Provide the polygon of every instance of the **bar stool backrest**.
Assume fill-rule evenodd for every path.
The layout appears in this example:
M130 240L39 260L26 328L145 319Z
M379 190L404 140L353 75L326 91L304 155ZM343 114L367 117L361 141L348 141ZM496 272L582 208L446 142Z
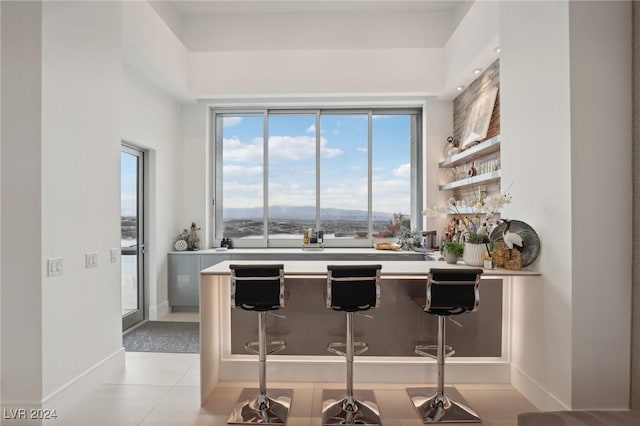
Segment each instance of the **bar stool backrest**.
M264 265L230 264L231 280L231 299L232 307L238 307L246 310L261 311L275 310L284 307L285 296L284 275L284 268L282 264Z
M378 264L372 265L328 265L326 301L326 307L334 310L350 312L362 311L380 306L380 274L382 266Z
M479 306L479 293L478 288L480 277L483 272L483 269L459 268L461 269L446 268L440 269L434 268L429 271L427 282L425 311L432 314L445 316L461 314L467 312L476 311Z

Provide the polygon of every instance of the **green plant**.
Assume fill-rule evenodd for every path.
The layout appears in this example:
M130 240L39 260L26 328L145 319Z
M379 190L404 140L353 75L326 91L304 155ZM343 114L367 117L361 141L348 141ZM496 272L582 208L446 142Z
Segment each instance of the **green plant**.
M453 241L447 241L442 244L441 251L444 253L450 253L455 255L458 257L462 257L464 249L464 244Z
M490 242L489 237L488 235L484 234L470 233L467 238L466 242L477 244L489 243Z

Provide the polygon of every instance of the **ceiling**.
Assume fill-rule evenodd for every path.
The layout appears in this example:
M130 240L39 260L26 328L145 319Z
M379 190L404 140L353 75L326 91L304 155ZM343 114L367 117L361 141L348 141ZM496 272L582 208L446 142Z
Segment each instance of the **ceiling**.
M471 4L474 0L345 0L326 0L322 1L314 0L282 0L278 1L266 0L236 0L232 1L216 0L203 0L199 1L187 0L161 1L170 5L179 15L227 14L256 13L262 14L271 13L331 12L352 11L374 12L385 11L408 11L443 10L454 9L464 4Z

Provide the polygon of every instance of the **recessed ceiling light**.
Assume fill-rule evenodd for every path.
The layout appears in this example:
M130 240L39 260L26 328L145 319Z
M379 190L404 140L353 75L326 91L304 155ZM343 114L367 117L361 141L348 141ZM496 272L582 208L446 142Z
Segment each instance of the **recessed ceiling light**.
M482 69L478 68L477 68L473 70L473 74L477 74L476 75L480 73L481 73Z
M465 87L466 86L461 86L463 85L459 86L455 89L458 91L462 91Z
M494 50L496 53L500 53L501 49L499 46L494 49Z

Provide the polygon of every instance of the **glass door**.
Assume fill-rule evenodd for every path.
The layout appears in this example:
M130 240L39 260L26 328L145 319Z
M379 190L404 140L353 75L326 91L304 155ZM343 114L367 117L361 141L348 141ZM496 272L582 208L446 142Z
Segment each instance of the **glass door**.
M123 331L145 319L144 298L144 181L144 152L123 144L121 154L121 271L122 309Z

